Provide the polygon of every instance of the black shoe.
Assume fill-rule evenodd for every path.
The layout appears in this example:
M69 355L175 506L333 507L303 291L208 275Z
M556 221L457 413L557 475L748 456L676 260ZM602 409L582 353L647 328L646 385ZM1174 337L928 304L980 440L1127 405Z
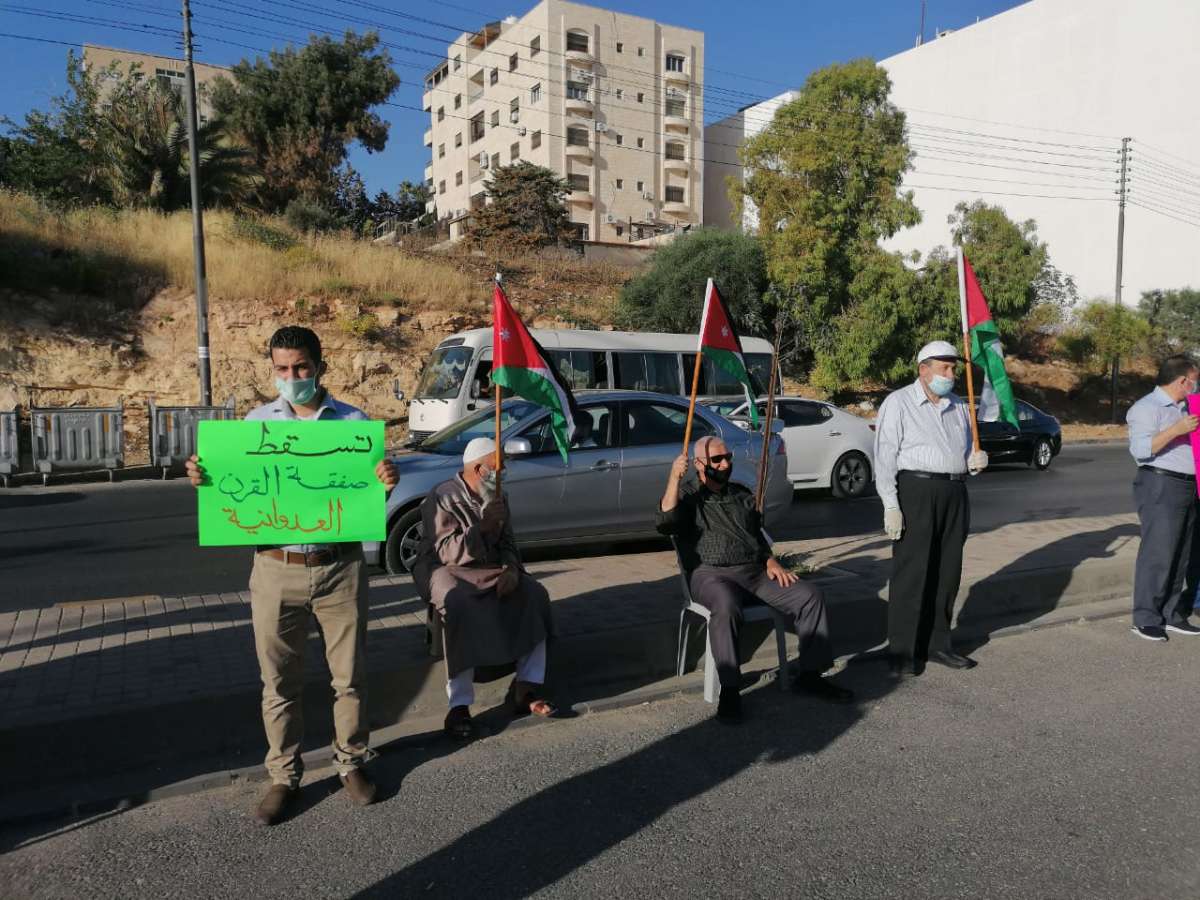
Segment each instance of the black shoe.
M1169 639L1164 628L1160 626L1139 626L1135 625L1130 629L1133 633L1146 640L1158 642L1164 642Z
M1196 627L1186 620L1179 623L1171 624L1166 625L1166 631L1179 634L1193 636L1200 635L1200 628Z
M835 704L847 704L854 701L854 692L837 684L815 672L802 672L793 680L792 687L794 691L812 696Z
M930 662L934 662L947 667L955 669L964 670L973 668L978 665L977 661L949 650L940 650L931 652L928 658Z
M897 681L909 679L915 677L918 673L917 669L913 660L907 657L896 655L891 655L888 659L890 677Z
M741 697L738 689L734 687L721 687L716 714L717 719L723 722L733 724L743 721Z
M272 784L262 798L255 811L254 820L257 825L267 827L275 825L285 817L299 791L287 785Z

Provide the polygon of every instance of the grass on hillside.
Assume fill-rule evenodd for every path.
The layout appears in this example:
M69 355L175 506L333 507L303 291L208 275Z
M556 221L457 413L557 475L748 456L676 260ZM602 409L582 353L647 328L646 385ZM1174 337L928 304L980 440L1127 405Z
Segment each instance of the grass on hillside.
M205 212L207 274L212 301L283 303L310 297L351 297L365 306L386 304L410 311L485 312L490 298L489 278L495 263L463 252L442 256L409 253L342 235L300 236L279 219L243 219L226 212ZM96 207L63 212L48 208L30 196L0 190L0 285L19 292L45 296L52 291L93 296L103 301L87 314L94 317L138 310L156 292L171 285L190 291L194 271L191 215L187 210L168 215L142 210L118 210ZM624 272L576 260L530 256L502 261L516 303L533 306L536 312L603 324L607 319Z

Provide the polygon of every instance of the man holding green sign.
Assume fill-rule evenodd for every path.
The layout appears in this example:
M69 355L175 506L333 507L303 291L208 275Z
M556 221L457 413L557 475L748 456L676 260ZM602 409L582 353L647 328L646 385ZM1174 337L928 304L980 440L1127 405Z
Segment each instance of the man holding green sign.
M277 330L268 343L279 398L250 412L245 422L201 422L196 455L187 463L188 476L198 490L200 542L202 546L253 545L256 549L250 583L253 628L263 687L262 713L268 745L266 765L272 784L254 813L257 824L272 825L282 819L297 793L301 777L303 655L311 618L315 615L323 636L334 695L334 764L346 793L361 806L374 801L375 786L362 766L370 756L365 698L366 676L367 580L360 541L384 539L386 494L398 483L394 466L384 456L384 423L369 421L363 411L335 400L318 382L326 369L317 335L306 327L290 326Z

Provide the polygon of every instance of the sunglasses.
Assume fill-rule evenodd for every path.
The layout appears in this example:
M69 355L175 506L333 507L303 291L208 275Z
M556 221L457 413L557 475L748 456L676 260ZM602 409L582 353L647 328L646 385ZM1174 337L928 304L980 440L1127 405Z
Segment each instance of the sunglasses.
M720 454L709 456L707 462L711 464L718 464L722 462L732 462L733 457L733 453L727 453L723 454Z

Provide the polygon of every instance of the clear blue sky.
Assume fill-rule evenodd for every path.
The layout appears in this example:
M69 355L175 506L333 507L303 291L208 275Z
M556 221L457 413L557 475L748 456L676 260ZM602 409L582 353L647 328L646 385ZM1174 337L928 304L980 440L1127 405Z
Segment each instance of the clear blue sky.
M912 47L919 29L921 0L752 0L748 2L667 2L663 0L612 0L594 5L705 31L709 100L715 99L719 88L767 97L801 85L810 72L830 63L861 57L883 58ZM436 61L428 52L441 53L458 32L438 25L417 23L378 10L406 13L464 30L530 9L535 1L459 0L192 0L199 60L227 66L254 52L218 40L268 49L287 41L249 32L265 32L304 40L309 31L367 30L356 18L378 23L383 39L423 53L391 50L402 83L392 101L419 108L423 75ZM0 32L81 44L85 42L178 56L179 39L139 26L178 29L180 0L5 0L0 7ZM29 109L47 106L50 97L64 91L66 46L0 37L0 71L5 89L0 95L0 114L19 120ZM420 142L429 123L427 114L384 106L379 111L392 124L387 148L377 155L354 149L351 158L372 191L394 188L402 179L420 181L429 152ZM936 28L956 28L1021 4L1016 0L927 0L926 37ZM16 12L13 7L68 17L104 20L100 22L67 21ZM282 24L281 18L306 23L307 28ZM406 34L405 29L441 40Z

